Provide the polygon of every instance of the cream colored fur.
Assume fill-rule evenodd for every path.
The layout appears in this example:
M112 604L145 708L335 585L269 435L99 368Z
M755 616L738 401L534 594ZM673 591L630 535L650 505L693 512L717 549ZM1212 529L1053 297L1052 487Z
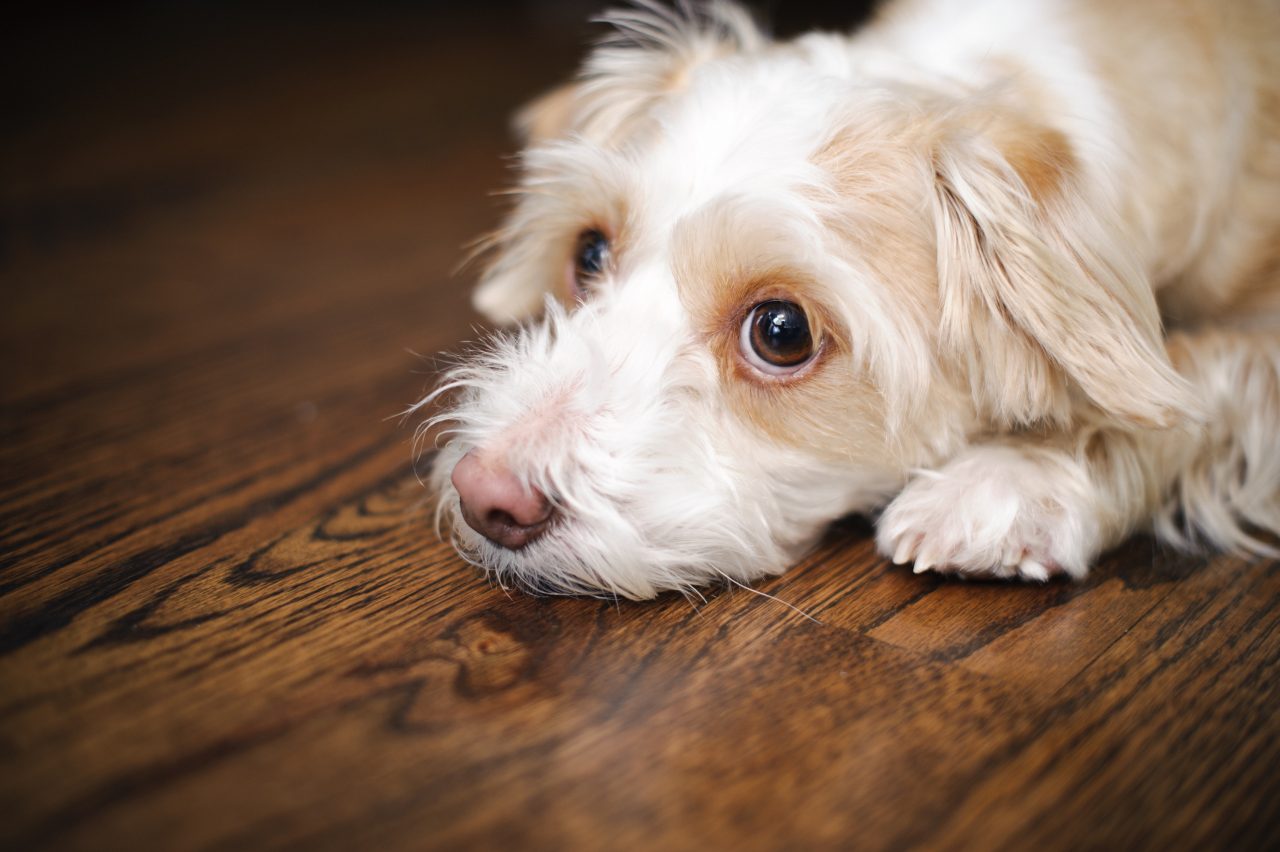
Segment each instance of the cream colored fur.
M1141 528L1172 544L1274 554L1280 511L1280 3L1264 1L898 0L860 32L771 42L739 8L720 4L679 11L644 4L609 16L617 34L591 54L578 78L525 109L518 121L528 140L515 210L487 244L493 253L475 304L495 321L526 320L451 373L436 395L453 394L453 404L424 424L451 423L433 477L460 551L501 579L542 591L646 596L724 579L742 583L786 569L833 519L849 512L879 512L877 541L883 554L917 569L1043 580L1056 573L1083 576L1100 553ZM500 548L460 523L448 472L465 451L480 448L557 502L560 517L548 534L519 552ZM743 360L738 330L752 306L772 298L801 304L822 337L814 362L784 381L758 374ZM583 230L609 234L613 265L581 304L565 283Z

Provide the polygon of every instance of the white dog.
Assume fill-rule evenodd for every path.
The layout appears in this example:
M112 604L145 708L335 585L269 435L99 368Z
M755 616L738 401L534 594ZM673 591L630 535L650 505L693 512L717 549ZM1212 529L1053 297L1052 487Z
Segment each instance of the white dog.
M1168 542L1272 553L1267 537L1280 528L1280 4L1263 0L901 0L852 37L815 33L784 44L768 40L741 10L729 4L674 10L647 4L607 16L617 34L592 52L576 80L537 101L518 118L527 140L515 210L489 243L494 254L474 301L494 321L542 317L494 340L445 378L453 406L423 426L449 421L433 476L461 552L499 577L537 591L644 597L724 579L743 583L785 570L837 516L879 509L877 546L896 563L974 576L1082 576L1099 553L1144 526Z

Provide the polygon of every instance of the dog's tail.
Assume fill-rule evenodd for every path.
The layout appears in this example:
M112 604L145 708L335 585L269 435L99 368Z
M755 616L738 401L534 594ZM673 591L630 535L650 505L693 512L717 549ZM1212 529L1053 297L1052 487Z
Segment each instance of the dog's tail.
M1177 471L1177 476L1154 520L1154 530L1161 539L1184 549L1204 543L1219 549L1280 557L1280 332L1213 331L1172 334L1168 342L1170 355L1181 374L1191 381L1210 415L1207 424L1190 440L1163 442L1163 469Z

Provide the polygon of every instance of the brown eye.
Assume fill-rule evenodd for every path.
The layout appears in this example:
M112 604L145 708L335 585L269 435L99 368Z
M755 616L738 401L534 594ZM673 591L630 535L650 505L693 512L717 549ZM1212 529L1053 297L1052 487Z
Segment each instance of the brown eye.
M591 286L599 280L608 270L610 259L610 245L606 236L598 230L592 229L583 232L578 238L574 254L573 269L573 288L576 295L583 298L590 290Z
M806 314L798 304L782 300L772 300L756 305L746 317L741 328L740 347L743 355L752 366L769 375L785 375L795 372L811 360L816 349Z

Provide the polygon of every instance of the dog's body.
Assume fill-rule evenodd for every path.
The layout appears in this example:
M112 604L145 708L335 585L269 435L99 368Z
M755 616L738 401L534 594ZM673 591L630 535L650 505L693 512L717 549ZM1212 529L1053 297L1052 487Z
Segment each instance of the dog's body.
M1255 533L1280 530L1280 3L1270 2L1063 0L901 0L852 37L819 34L772 44L732 6L681 14L648 7L612 16L620 36L593 52L579 80L534 103L520 119L529 140L517 207L493 242L496 255L476 295L477 306L494 320L525 319L547 305L548 314L451 373L453 438L438 458L435 477L462 551L500 576L538 590L646 597L723 578L744 582L785 569L839 515L882 508L877 543L896 562L975 576L1082 576L1098 553L1144 525L1170 541L1267 552Z

